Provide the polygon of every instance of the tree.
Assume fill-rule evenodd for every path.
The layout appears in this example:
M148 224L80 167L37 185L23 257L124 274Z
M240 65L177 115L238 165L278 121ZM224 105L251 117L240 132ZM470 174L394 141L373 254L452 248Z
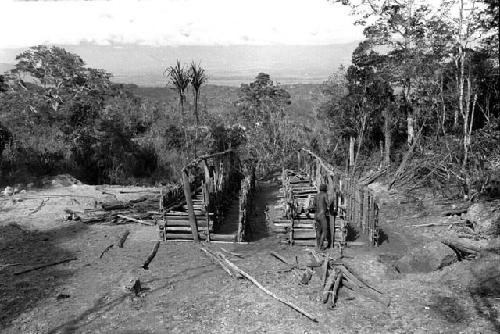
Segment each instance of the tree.
M190 82L193 88L194 100L194 112L196 121L196 125L199 126L198 102L201 86L206 83L207 79L208 79L205 73L205 69L200 66L200 64L197 64L193 61L190 66L189 72Z
M328 89L323 90L329 99L321 108L335 126L335 131L345 138L349 139L349 165L354 173L356 164L359 159L361 148L369 131L373 132L380 116L385 120L381 131L385 134L385 146L384 163L390 163L391 134L391 114L390 110L393 98L393 91L384 75L383 66L384 57L373 51L370 41L365 41L360 43L353 53L351 66L345 72L342 67L335 77L336 81L327 83ZM355 142L358 146L355 152Z
M252 157L258 159L260 168L269 169L275 167L274 160L280 161L280 165L283 167L290 152L288 142L290 138L286 135L290 125L286 116L286 108L291 102L291 96L286 90L274 84L269 75L265 73L259 73L253 82L249 84L242 84L239 93L239 97L235 104L239 111L239 120L245 128L245 132L247 139L247 148Z
M185 67L181 65L179 60L177 60L176 65L168 67L165 71L173 87L177 92L179 96L179 103L184 130L185 140L187 146L188 140L187 132L185 126L185 119L184 104L186 100L185 92L190 82L189 72Z

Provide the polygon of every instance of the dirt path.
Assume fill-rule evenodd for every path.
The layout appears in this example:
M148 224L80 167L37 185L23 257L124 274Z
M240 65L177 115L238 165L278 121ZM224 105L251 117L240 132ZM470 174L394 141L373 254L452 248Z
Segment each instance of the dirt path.
M221 247L243 254L243 258L230 258L239 266L277 294L288 299L316 316L320 322L316 324L265 294L248 281L233 279L201 253L198 246L191 242L162 243L148 271L139 269L152 248L155 231L132 224L116 226L91 225L62 221L55 210L61 207L48 207L26 219L31 209L12 206L0 227L0 264L17 263L21 265L0 268L0 332L6 333L292 333L496 333L498 305L476 300L453 280L453 271L467 264L460 263L430 274L399 275L379 260L379 255L399 252L392 232L388 242L378 249L366 248L351 248L346 250L347 260L360 276L389 295L392 302L388 308L342 289L337 307L329 312L318 300L320 276L317 272L308 286L299 286L301 271L279 272L287 267L268 254L273 250L292 260L307 261L303 248L282 246L265 221L264 207L276 205L278 185L270 183L259 183L255 216L252 221L252 242L248 244L213 244L206 246L217 250ZM16 276L16 271L41 262L75 256L75 261ZM113 247L99 260L99 255L126 228L134 230L123 249ZM141 279L143 290L138 298L123 288L134 278ZM38 223L42 228L34 230Z

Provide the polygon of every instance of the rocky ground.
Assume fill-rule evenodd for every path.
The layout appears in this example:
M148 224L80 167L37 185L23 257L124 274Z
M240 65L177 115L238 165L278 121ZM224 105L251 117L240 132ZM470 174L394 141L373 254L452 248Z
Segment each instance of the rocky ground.
M76 211L95 207L100 202L131 199L139 194L120 194L118 187L91 186L70 182L57 184L0 199L0 332L5 333L322 333L496 333L500 331L500 294L475 290L476 284L485 278L495 287L497 278L488 276L497 258L485 254L482 259L458 261L426 273L402 273L396 270L397 260L414 248L458 232L448 225L422 228L409 226L433 221L448 222L458 220L460 216L444 216L427 201L416 201L377 189L383 202L381 224L385 235L382 245L377 248L363 247L347 249L345 261L369 284L384 292L392 300L388 307L342 288L335 310L327 310L318 298L321 282L317 271L308 285L298 285L303 271L296 269L286 272L287 266L268 254L274 251L289 259L297 258L300 264L308 260L304 248L281 245L265 220L264 209L277 201L277 184L261 182L258 188L256 213L252 223L254 241L249 244L212 244L204 246L216 250L225 249L242 254L244 258L228 258L272 291L306 310L319 320L315 323L265 294L249 281L231 278L219 266L214 264L192 242L162 243L148 270L141 269L142 264L155 244L156 232L154 228L133 223L116 225L90 224L66 220L66 207ZM123 248L113 247L100 258L102 251L126 229L132 231ZM36 265L69 258L77 258L69 262L21 274L15 274ZM126 289L131 281L138 278L142 283L138 297ZM25 200L12 201L16 196Z

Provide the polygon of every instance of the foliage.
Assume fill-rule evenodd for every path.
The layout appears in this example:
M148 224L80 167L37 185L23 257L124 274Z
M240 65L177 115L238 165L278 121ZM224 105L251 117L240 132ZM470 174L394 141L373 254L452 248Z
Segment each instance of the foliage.
M134 177L152 173L156 165L156 155L147 148L139 147L132 139L145 132L153 120L145 118L141 111L141 100L135 97L110 81L111 75L101 70L86 67L81 58L58 47L36 46L20 54L15 69L6 75L9 89L0 94L1 121L12 136L12 145L4 152L2 162L2 177L18 178L24 175L43 175L53 173L71 171L84 181L94 183L123 181L128 175Z
M452 178L461 182L464 194L470 198L477 189L473 187L492 165L487 163L496 154L493 139L498 137L498 128L492 124L498 121L499 112L498 15L498 1L454 0L433 4L426 1L364 0L337 1L352 7L352 14L358 18L357 23L363 25L366 38L353 53L352 66L338 76L336 90L325 89L325 94L328 98L320 109L334 125L334 130L343 137L357 135L358 149L362 141L364 120L366 116L366 134L371 138L364 147L368 152L374 148L372 142L383 133L386 153L392 145L400 150L402 156L406 143L411 147L418 140L414 156L428 157L427 151L433 152L436 162L446 162L445 169ZM432 169L425 169L429 174ZM344 143L343 138L337 142Z
M286 90L274 84L269 75L264 73L259 73L253 82L249 84L242 84L240 89L239 98L235 103L239 112L239 121L245 129L246 139L246 148L250 157L258 161L258 165L264 173L278 167L284 167L287 159L293 150L290 136L291 128L291 124L287 116L287 108L291 103L291 96Z

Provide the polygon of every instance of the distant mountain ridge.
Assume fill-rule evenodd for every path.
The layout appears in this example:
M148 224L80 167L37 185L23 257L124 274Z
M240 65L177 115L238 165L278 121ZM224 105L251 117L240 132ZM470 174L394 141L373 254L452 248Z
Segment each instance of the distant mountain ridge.
M133 83L143 86L165 86L166 80L163 74L166 67L175 64L177 59L185 63L193 61L200 62L205 68L212 84L238 86L243 82L249 82L260 72L270 73L272 79L283 84L292 83L321 83L341 65L349 65L351 61L351 54L359 42L353 42L348 44L291 46L283 45L255 46L182 46L176 47L166 46L158 47L135 45L120 45L102 46L91 44L69 45L61 45L66 49L81 56L88 66L105 69L113 74L113 80L122 83ZM5 49L0 61L15 63L15 55L25 49Z
M15 66L14 64L6 63L0 63L0 74L1 74L14 68Z

